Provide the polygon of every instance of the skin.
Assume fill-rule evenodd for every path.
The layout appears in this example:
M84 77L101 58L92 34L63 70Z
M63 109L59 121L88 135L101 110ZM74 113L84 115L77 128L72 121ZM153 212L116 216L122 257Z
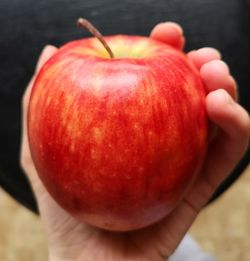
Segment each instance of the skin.
M211 122L210 140L209 151L199 178L192 187L189 192L172 213L160 222L144 229L126 233L116 233L101 230L79 222L64 211L50 196L39 179L31 158L27 137L26 123L27 117L27 109L34 78L41 67L58 49L52 46L46 46L43 51L38 61L36 71L29 84L23 96L23 127L20 159L21 165L30 182L36 197L41 217L48 238L49 260L53 261L94 260L118 261L133 260L137 261L166 260L173 253L195 219L218 186L230 173L245 153L250 135L250 121L248 113L237 103L237 85L227 66L221 59L220 53L212 48L204 48L189 52L188 56L199 70L208 93L206 99L206 109ZM181 27L174 23L169 22L156 25L149 36L179 49L183 48L185 41Z

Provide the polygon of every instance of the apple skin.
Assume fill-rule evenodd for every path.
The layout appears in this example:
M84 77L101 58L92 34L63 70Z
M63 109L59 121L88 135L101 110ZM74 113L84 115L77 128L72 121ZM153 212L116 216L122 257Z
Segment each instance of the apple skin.
M104 47L94 38L88 38L71 42L63 46L43 67L36 78L32 91L28 115L28 134L31 153L35 166L42 181L50 194L61 206L79 220L104 229L118 231L127 231L141 228L157 222L169 214L185 195L199 173L206 154L208 141L208 121L205 108L205 91L198 72L184 53L158 41L145 37L121 35L103 37L115 54L115 59L110 59Z

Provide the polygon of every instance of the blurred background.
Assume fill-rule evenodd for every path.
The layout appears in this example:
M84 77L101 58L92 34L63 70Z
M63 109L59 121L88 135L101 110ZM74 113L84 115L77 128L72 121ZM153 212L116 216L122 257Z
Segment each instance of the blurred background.
M36 214L36 204L28 183L19 165L19 153L21 126L21 100L22 94L34 70L37 58L44 45L49 44L59 46L71 40L89 36L87 32L76 27L75 22L79 16L87 17L105 35L121 33L127 34L148 35L155 24L165 21L176 21L183 27L187 42L185 51L208 46L217 48L221 53L224 61L228 63L232 74L237 80L240 91L240 102L250 113L250 0L191 0L187 1L179 0L126 0L122 1L112 0L41 0L37 1L29 0L0 0L0 141L0 187L5 188L0 190L0 260L7 261L22 260L47 260L46 240L41 222ZM226 261L249 261L250 231L250 189L250 169L249 164L250 150L235 169L213 196L217 199L204 210L190 230L191 234L198 240L205 249L217 255L219 260Z

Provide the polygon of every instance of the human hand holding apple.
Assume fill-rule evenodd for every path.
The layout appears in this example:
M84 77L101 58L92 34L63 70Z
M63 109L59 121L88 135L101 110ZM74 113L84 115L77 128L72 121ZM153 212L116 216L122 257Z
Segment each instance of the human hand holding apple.
M130 243L131 248L139 243L144 244L149 244L153 252L146 255L159 254L159 248L167 257L174 249L202 206L208 199L213 191L224 177L226 176L239 159L244 151L249 131L248 127L249 119L246 113L240 106L233 102L226 107L218 107L214 102L215 98L220 106L225 102L221 94L225 94L220 90L216 91L216 84L211 82L209 75L213 70L218 71L220 87L225 89L230 93L235 93L235 84L222 62L218 61L210 61L219 58L217 52L211 49L202 49L202 50L190 53L189 57L198 66L205 63L202 67L200 72L208 91L211 92L207 97L206 101L208 114L212 120L227 132L236 131L236 135L233 140L223 137L223 132L213 140L214 144L221 140L220 146L210 146L217 153L209 152L203 172L190 191L173 212L166 218L157 224L137 232L130 232L130 238L133 239ZM107 233L90 227L85 224L80 224L66 213L54 202L38 179L32 162L30 157L25 128L24 130L22 152L22 164L30 179L36 193L41 214L45 221L49 233L52 234L52 241L56 241L60 234L66 232L70 238L74 237L74 243L86 239L88 235L96 234L89 242L96 241L98 235L98 240L104 240L108 238L112 239L112 234ZM173 43L174 36L176 33L176 46L180 47L184 41L179 31L173 24L159 24L153 31L151 36L156 39L163 35L169 36L169 41ZM113 243L113 247L119 249L124 243L129 244L122 235ZM229 165L219 150L229 150L230 155L233 159ZM56 231L55 226L60 219L60 222L68 224L62 231ZM213 169L216 174L220 172L219 176L213 176L211 170L211 162L213 159L217 161ZM228 106L234 106L234 113L243 117L232 117L232 112L228 111ZM54 48L50 47L45 54L56 52ZM207 184L207 177L212 182L212 188ZM165 239L164 245L159 243L159 238ZM25 99L29 99L29 90L26 94ZM27 100L23 104L26 111ZM227 128L230 124L235 128ZM168 35L167 31L174 32ZM185 221L181 218L185 216ZM163 27L165 32L162 34ZM27 112L24 111L24 117ZM47 58L41 57L45 60Z
M196 68L182 52L164 43L145 37L120 35L99 38L107 48L106 50L95 37L71 42L60 48L57 52L41 69L35 81L31 94L28 117L28 135L32 158L41 179L52 196L67 211L83 222L109 230L124 231L142 228L158 221L170 213L181 199L194 180L204 160L207 147L208 122L205 107L205 91L199 74ZM97 31L86 20L80 19L81 24L86 22L92 31Z

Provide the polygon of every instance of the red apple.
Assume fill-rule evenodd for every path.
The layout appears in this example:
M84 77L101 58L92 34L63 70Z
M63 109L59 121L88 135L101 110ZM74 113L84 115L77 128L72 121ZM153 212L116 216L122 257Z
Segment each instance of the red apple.
M28 134L32 157L40 178L51 195L60 205L79 220L104 229L122 231L126 231L141 228L158 221L170 213L182 198L198 174L206 153L207 145L208 123L205 108L205 91L198 72L184 53L158 41L145 37L121 35L103 37L114 53L114 59L109 57L107 51L95 37L71 42L62 47L42 68L34 84L29 105L28 122Z

